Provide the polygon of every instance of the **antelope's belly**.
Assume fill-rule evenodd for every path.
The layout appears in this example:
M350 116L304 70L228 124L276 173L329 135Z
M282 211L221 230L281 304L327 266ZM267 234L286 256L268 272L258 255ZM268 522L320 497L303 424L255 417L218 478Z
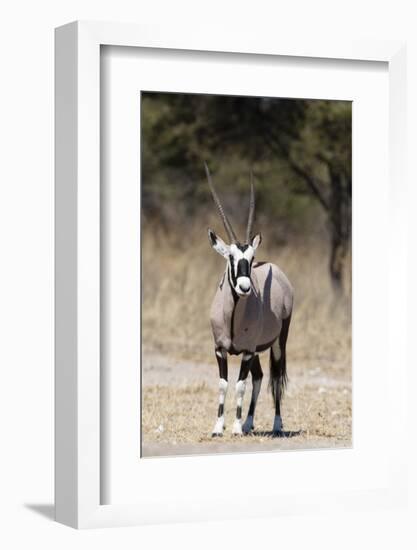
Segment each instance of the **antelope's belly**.
M256 348L256 340L252 337L246 332L240 334L235 334L232 339L230 348L229 353L234 354L239 354L243 352L254 352Z

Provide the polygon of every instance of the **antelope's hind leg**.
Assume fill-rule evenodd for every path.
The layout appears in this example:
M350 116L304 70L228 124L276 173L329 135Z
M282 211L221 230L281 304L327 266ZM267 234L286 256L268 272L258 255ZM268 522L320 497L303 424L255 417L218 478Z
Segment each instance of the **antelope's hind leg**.
M279 338L273 345L270 350L271 387L273 397L275 406L275 413L272 431L274 435L278 436L282 435L283 426L281 414L281 401L287 382L286 359L286 345L291 317L286 318L283 322Z
M247 434L251 432L254 428L254 418L257 400L259 395L260 390L263 376L263 374L259 358L259 355L256 354L253 358L250 364L250 369L252 377L252 395L247 417L242 427L243 433Z
M223 431L225 427L224 414L224 405L227 392L228 382L228 375L227 352L224 350L217 349L215 353L218 364L219 370L219 403L218 408L217 419L212 433L212 437L219 437L223 436Z

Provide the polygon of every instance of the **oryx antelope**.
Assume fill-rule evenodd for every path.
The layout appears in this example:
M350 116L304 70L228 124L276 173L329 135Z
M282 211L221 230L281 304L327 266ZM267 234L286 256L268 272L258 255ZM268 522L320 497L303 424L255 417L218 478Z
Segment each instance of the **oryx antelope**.
M281 417L280 402L287 378L286 367L286 345L293 305L293 290L285 274L274 264L267 262L254 262L255 253L261 242L261 234L252 235L255 210L254 184L251 176L251 185L248 222L244 244L239 241L224 211L213 185L208 167L204 164L210 189L227 234L230 244L226 244L213 230L208 230L209 241L214 250L226 259L226 268L215 295L211 308L210 317L215 346L215 352L219 370L219 402L217 418L212 434L214 436L222 436L224 428L224 406L228 385L228 373L227 354L242 355L241 367L236 385L236 416L231 433L238 435L251 432L254 427L254 415L263 375L258 353L270 349L270 384L275 407L275 414L272 431L277 435L281 435L283 426ZM242 406L249 370L252 376L252 396L246 421L242 424Z

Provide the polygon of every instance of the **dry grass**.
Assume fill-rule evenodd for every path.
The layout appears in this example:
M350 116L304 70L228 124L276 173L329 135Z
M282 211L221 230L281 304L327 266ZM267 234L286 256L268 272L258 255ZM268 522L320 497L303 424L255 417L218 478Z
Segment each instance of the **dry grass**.
M182 360L178 361L172 360L162 368L161 357L152 362L152 355L147 354L144 380L148 379L150 384L144 386L142 423L143 435L143 456L159 454L207 453L216 450L231 451L236 446L236 450L260 450L323 447L345 447L351 444L351 386L349 380L340 375L330 379L324 370L318 367L308 368L305 363L292 365L290 382L283 404L284 429L288 432L301 432L288 439L273 439L268 432L272 429L273 411L271 397L266 389L266 380L260 395L256 414L255 435L246 437L240 441L231 435L230 428L234 418L235 408L233 390L228 393L226 401L226 430L220 443L210 437L217 405L217 378L214 366ZM237 379L238 361L232 362L230 380ZM244 408L248 407L251 388L249 383L245 396ZM156 369L152 373L154 362ZM243 440L246 448L241 446ZM159 377L161 383L156 383ZM190 381L186 382L187 375Z
M188 228L186 239L179 239L179 232L167 234L146 227L143 236L143 293L142 328L143 350L142 374L143 386L142 442L144 455L228 450L228 445L242 451L242 442L238 443L226 433L221 442L211 440L210 433L216 414L218 377L208 316L211 301L224 268L224 260L212 251L200 226ZM347 446L351 439L351 344L350 281L345 281L345 294L335 295L329 281L326 243L322 239L313 238L308 242L294 242L290 245L270 248L262 244L257 260L267 259L279 265L289 277L295 289L295 304L287 351L290 382L285 399L283 417L286 430L303 430L302 434L287 440L274 440L262 434L244 438L245 448L281 448L295 448ZM270 395L266 391L266 376L259 400L256 426L261 432L271 429L273 412ZM226 426L231 426L234 412L233 391L229 391L226 404ZM233 389L238 367L235 360L229 378ZM267 375L267 358L261 360ZM250 385L246 393L246 406L250 395ZM273 242L265 234L264 243Z

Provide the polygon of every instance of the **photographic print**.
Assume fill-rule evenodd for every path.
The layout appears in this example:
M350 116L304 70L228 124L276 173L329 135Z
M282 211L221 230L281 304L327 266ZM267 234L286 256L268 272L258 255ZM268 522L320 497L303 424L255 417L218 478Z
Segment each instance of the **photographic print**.
M141 337L142 425L141 457L350 447L352 443L351 325L352 105L351 101L211 95L182 93L141 92Z

